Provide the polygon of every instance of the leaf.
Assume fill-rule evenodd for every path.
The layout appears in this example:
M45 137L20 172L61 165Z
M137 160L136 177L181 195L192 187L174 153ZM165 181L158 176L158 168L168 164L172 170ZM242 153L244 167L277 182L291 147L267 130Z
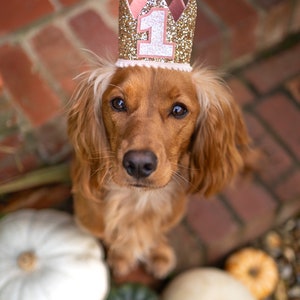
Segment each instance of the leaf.
M0 195L8 193L15 192L26 189L43 185L48 184L63 182L70 182L69 167L69 163L65 163L59 165L48 167L31 172L19 177L13 181L0 185Z

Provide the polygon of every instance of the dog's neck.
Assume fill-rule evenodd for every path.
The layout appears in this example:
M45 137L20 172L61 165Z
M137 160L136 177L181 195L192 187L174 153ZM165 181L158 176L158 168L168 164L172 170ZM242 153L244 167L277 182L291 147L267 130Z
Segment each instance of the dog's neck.
M177 188L178 184L172 179L165 187L154 189L146 189L142 188L126 187L120 186L116 184L110 184L110 188L106 191L105 201L114 202L118 202L122 206L131 206L132 212L137 213L142 215L145 212L150 210L154 212L161 212L162 208L166 213L171 213L171 208L172 198L176 199Z

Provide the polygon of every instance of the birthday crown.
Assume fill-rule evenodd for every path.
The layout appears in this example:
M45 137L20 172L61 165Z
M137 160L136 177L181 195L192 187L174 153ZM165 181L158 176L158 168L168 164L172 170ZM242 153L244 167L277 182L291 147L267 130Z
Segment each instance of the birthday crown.
M169 7L165 0L132 0L130 5L127 0L120 0L119 9L119 58L115 64L119 67L123 67L139 65L142 66L150 66L187 71L191 71L190 61L192 49L197 10L196 0L188 0L187 5L181 0L172 0Z

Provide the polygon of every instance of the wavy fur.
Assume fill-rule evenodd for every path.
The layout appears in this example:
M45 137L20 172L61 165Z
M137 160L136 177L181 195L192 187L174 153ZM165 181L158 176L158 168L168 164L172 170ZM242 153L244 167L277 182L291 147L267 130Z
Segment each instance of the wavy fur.
M108 261L116 273L122 275L127 273L140 261L144 262L150 272L159 277L164 277L175 266L175 256L165 237L165 233L178 223L184 215L188 192L192 193L199 192L206 195L210 195L219 191L235 177L245 166L251 151L249 138L239 109L233 100L228 90L213 72L203 68L195 68L192 73L142 67L117 68L111 63L100 61L94 70L85 73L72 101L68 119L70 140L74 146L75 156L72 174L75 212L79 224L88 231L102 239L108 248ZM137 151L145 150L150 151L157 157L157 168L148 178L135 178L126 171L122 164L125 154L132 150ZM126 111L117 111L112 108L111 100L117 97L124 100L127 107ZM171 111L178 103L187 108L188 113L181 118L175 118Z

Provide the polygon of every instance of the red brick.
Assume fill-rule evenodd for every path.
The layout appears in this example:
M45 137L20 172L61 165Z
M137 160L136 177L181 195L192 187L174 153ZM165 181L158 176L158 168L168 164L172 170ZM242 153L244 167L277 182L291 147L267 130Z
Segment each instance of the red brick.
M198 7L196 24L195 26L194 41L194 45L197 45L202 43L217 36L221 35L220 31L217 25L211 21L211 19Z
M211 0L204 0L215 13L228 25L232 27L236 26L237 24L241 24L246 21L250 18L255 17L257 16L256 12L246 1L242 0L234 0L230 1L230 5L229 3L225 1Z
M288 31L288 26L289 26L292 14L292 1L282 1L276 5L270 6L272 7L267 6L263 19L262 29L261 40L263 47L269 47L281 41L287 35Z
M108 10L113 17L117 19L118 18L119 10L119 3L117 1L113 0L108 0L107 3Z
M204 199L196 195L192 197L188 208L187 217L188 223L194 231L198 234L200 238L205 244L207 255L207 262L214 262L222 257L238 244L240 240L238 224L234 220L230 213L218 198Z
M193 46L194 46L192 54L195 61L209 65L220 66L222 63L222 37L220 32L217 26L201 11L198 6L198 11L195 30L194 41Z
M200 63L204 66L209 66L218 67L222 65L223 63L222 52L223 44L222 46L222 41L220 37L215 37L213 38L205 41L197 46L193 46L192 57L192 62Z
M300 210L300 203L299 198L293 201L290 201L284 204L281 208L276 217L276 223L279 225L283 223L288 219L299 214Z
M260 175L269 185L273 185L274 183L278 181L282 174L286 173L293 165L293 161L280 144L275 141L270 134L252 115L246 114L245 118L249 133L255 144L257 148L263 152L264 157L261 162L260 167Z
M288 90L292 95L296 101L300 104L300 75L299 75L294 78L290 80L286 83L286 87Z
M71 19L70 21L70 25L76 34L88 49L92 51L101 57L109 55L113 57L113 58L117 57L118 49L118 39L116 33L112 31L95 11L91 10L87 10Z
M3 79L0 73L0 94L1 94L4 87Z
M269 58L259 62L248 68L246 70L244 73L245 77L262 93L268 92L274 88L283 81L292 76L296 74L300 71L300 62L299 58L300 48L300 43L289 49Z
M291 103L289 99L285 95L281 94L276 94L267 98L257 107L257 111L261 116L273 129L288 146L296 157L300 158L300 113L299 109Z
M206 245L207 251L207 263L215 263L223 258L231 251L235 248L239 246L240 246L243 241L242 235L241 237L242 231L240 227L238 230L231 232L228 233L223 239L217 240L212 243L210 243Z
M42 124L53 117L58 114L61 108L60 101L48 86L35 71L31 62L21 48L17 46L5 45L0 48L0 71L3 77L5 85L12 95L14 100L33 124L37 126Z
M232 91L232 95L239 105L243 106L252 102L253 102L254 98L254 96L250 90L238 79L234 77L232 77L227 81L229 86Z
M70 6L84 1L80 0L59 0L59 3L63 6Z
M257 218L255 218L246 224L241 234L241 239L240 244L246 244L255 239L262 236L264 234L269 230L274 227L274 225L277 215L277 211L273 210L271 210L264 215Z
M283 179L278 186L276 186L275 190L280 199L285 202L293 200L300 200L300 171L296 170L286 178Z
M45 1L35 0L11 0L1 4L0 15L0 36L8 33L13 30L20 28L48 14L54 10L50 2L46 0Z
M176 254L177 259L176 272L180 272L203 264L204 262L203 249L201 249L196 240L182 223L181 223L170 232L168 236L171 244Z
M231 41L230 45L231 47L231 59L234 59L242 56L248 54L254 53L257 47L256 34L256 32L258 23L258 19L257 17L254 17L250 18L244 23L239 24L239 25L232 29L231 36L232 34Z
M258 22L258 16L256 12L246 1L240 0L236 0L230 1L230 6L226 1L212 0L204 0L209 6L220 18L225 24L229 26L231 30L230 33L230 46L232 54L232 57L236 58L242 55L250 53L254 51L256 47L256 29Z
M281 4L282 3L286 2L286 0L254 0L256 4L262 8L263 10L267 11L271 10L275 5L276 8L276 6Z
M293 32L296 32L300 30L300 1L295 1L294 4L295 6L293 10L293 14L292 19L291 26L290 30Z
M43 125L34 131L35 136L37 140L37 150L40 156L43 160L49 164L53 164L61 161L66 159L70 156L71 152L71 147L68 141L66 123L64 118L58 117Z
M230 204L231 204L234 209L244 222L244 227L242 233L240 237L240 243L245 243L258 237L261 235L271 227L273 223L275 218L276 210L277 205L268 192L261 186L257 184L246 182L241 182L233 189L229 189L226 191L226 195Z
M235 188L231 188L226 190L226 195L230 204L246 224L252 222L258 218L263 218L268 215L276 209L276 205L273 199L269 193L261 186L256 183L243 182L239 182Z
M76 50L69 40L65 37L64 33L58 28L54 26L50 25L39 32L33 37L32 42L34 48L45 65L54 78L58 81L66 93L68 97L71 96L74 91L76 84L74 80L74 77L83 71L83 62L84 60Z
M189 224L206 244L210 244L215 242L225 237L229 234L237 230L237 225L233 219L231 215L224 205L216 198L205 199L200 197L199 195L193 195L188 207L187 215L187 219Z

